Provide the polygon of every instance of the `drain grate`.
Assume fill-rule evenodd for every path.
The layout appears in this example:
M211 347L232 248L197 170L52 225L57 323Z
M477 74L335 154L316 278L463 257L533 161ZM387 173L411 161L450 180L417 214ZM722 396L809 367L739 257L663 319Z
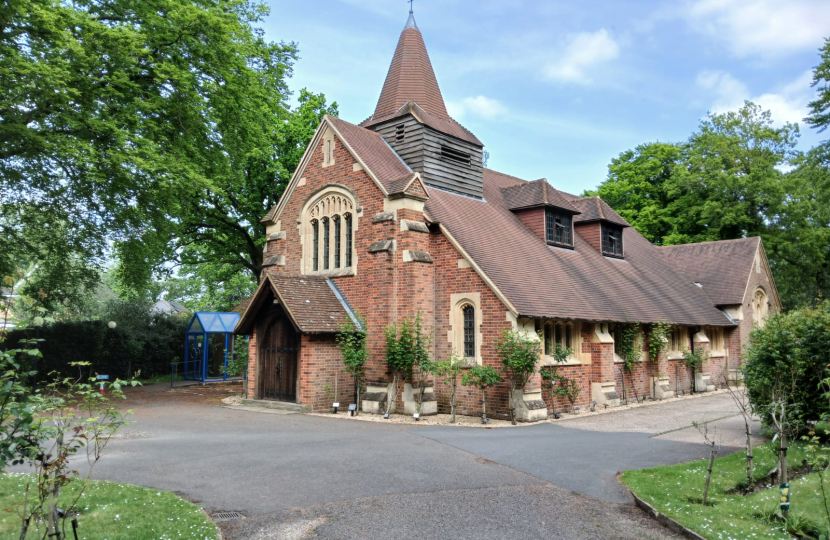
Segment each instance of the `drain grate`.
M214 522L228 521L240 519L244 517L241 513L237 512L220 512L212 515Z

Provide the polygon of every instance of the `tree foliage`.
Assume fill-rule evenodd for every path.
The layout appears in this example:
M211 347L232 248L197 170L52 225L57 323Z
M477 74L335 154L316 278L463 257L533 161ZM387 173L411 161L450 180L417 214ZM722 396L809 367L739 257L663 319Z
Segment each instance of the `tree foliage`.
M0 269L5 273L38 259L39 288L56 301L72 300L67 290L93 287L104 258L113 250L119 260L117 275L128 290L146 292L153 277L182 265L186 275L205 262L213 264L210 283L221 283L243 271L250 281L260 273L264 235L258 221L278 199L323 114L337 114L322 95L301 91L296 109L290 108L287 81L297 57L296 44L267 42L258 26L269 11L259 0L73 0L9 0L0 11L0 96L0 230L5 248L0 255Z
M799 132L795 124L775 125L769 112L748 101L740 110L719 114L709 114L687 141L675 144L658 142L645 144L621 154L611 162L607 179L592 194L598 194L651 241L659 245L667 245L758 236L762 238L785 308L814 301L830 283L830 211L827 204L830 197L830 151L818 148L803 156L794 149Z
M505 330L496 344L497 353L502 362L502 368L514 390L520 390L524 388L530 378L536 371L536 366L540 359L542 339L541 335L531 337L514 330Z
M821 60L819 64L814 69L812 82L812 86L817 89L817 95L816 99L808 104L810 110L810 114L805 120L808 124L822 132L830 125L830 38L825 38L825 42L819 51Z
M826 354L830 345L830 302L824 300L814 307L807 307L789 312L773 315L763 327L757 328L752 332L746 354L746 364L744 368L744 379L754 410L766 420L770 420L769 411L773 403L784 397L788 403L787 415L791 421L802 426L809 420L819 420L830 411L830 403L825 395L826 389L821 383L828 377L830 365Z

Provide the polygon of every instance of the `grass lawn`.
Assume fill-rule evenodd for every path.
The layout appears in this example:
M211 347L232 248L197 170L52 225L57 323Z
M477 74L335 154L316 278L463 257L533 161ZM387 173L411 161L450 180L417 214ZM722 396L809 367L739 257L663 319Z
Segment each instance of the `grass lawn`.
M76 510L80 512L78 534L79 538L90 540L157 540L180 539L216 540L218 536L216 527L199 507L178 497L172 493L130 485L98 481L91 481L78 503ZM16 512L23 499L27 481L32 479L32 475L14 474L0 474L0 538L18 538L22 521ZM30 525L27 539L42 538L44 530L43 522ZM70 500L77 496L77 488L73 488L73 484L62 493L61 500ZM71 524L67 521L66 538L72 539Z
M705 507L701 505L708 459L683 464L623 472L621 479L633 492L664 514L711 540L782 539L792 539L779 521L766 521L761 515L770 515L778 502L779 488L777 484L766 490L747 496L729 493L731 489L746 479L746 463L744 451L735 453L715 460L709 492L709 504ZM805 517L823 527L827 526L817 472L791 481L791 515L794 522L800 517ZM777 463L776 450L767 444L754 449L755 477L760 481ZM804 447L800 444L791 444L788 454L788 465L799 465L804 456Z
M157 375L152 377L139 379L142 384L164 383L165 382L169 383L171 379L171 374L170 373L162 375ZM177 374L174 378L174 381L183 381L185 377L181 374Z

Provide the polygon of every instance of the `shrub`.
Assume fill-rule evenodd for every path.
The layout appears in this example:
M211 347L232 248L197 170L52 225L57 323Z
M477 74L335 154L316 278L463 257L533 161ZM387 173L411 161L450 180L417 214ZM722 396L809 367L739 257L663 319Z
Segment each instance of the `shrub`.
M821 384L827 375L828 363L827 352L830 348L830 303L823 301L815 307L810 307L772 316L764 327L756 328L750 336L750 342L746 352L746 364L744 368L744 380L753 406L768 425L770 419L769 409L777 394L779 399L782 393L788 404L787 415L790 422L803 426L809 420L819 420L826 414L830 413L830 404L824 395L826 390Z

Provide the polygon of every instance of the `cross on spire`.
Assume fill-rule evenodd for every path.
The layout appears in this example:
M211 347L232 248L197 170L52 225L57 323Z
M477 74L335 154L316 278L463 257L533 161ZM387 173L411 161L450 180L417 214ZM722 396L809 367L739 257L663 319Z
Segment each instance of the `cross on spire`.
M410 4L410 14L414 13L413 12L413 4L414 0L408 0L408 1Z

